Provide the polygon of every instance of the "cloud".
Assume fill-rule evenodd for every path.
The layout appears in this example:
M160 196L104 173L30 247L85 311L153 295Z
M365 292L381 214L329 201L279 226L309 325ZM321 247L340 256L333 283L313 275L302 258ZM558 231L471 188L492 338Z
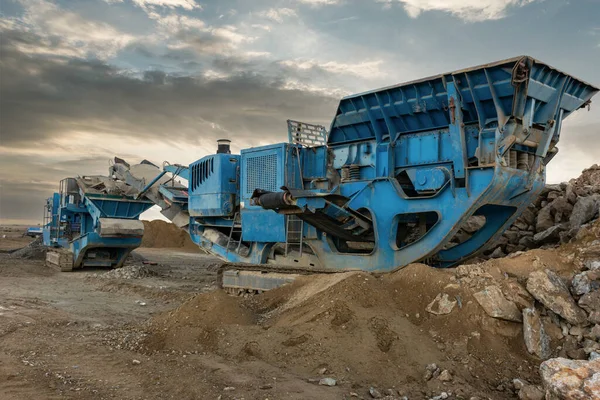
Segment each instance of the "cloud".
M280 62L280 64L290 68L303 71L320 69L322 70L336 75L343 74L353 75L367 79L381 78L387 75L380 68L383 63L383 60L366 61L355 63L345 63L333 61L323 62L312 60L285 60Z
M292 9L288 8L273 8L257 13L258 16L264 18L280 23L283 23L284 18L289 17L297 16L296 11Z
M269 76L250 71L254 61L268 55L261 53L248 53L246 58L216 58L214 74L207 67L198 75L169 74L159 69L140 71L121 69L101 60L49 56L37 53L25 53L20 50L23 43L38 47L45 39L42 35L4 28L0 45L0 62L3 77L0 81L0 129L2 136L0 150L1 218L23 218L34 215L62 178L75 174L106 174L107 159L114 155L140 159L147 157L159 163L165 159L175 162L190 162L214 150L215 139L222 137L233 138L235 149L287 140L285 120L289 118L328 125L338 101L330 92L290 86L283 75L275 70ZM45 45L49 52L66 46L59 38ZM220 73L228 67L228 73Z
M172 9L181 8L185 10L202 9L202 6L194 0L131 0L132 2L145 10L152 9L158 7L168 8ZM125 0L103 0L109 4L123 3Z
M429 11L440 11L449 13L467 21L473 22L478 21L498 19L505 17L507 9L514 7L520 7L538 0L446 0L442 1L438 0L376 0L377 2L384 3L389 7L394 3L401 3L408 15L413 18L417 18L421 13Z
M12 28L25 32L32 32L41 37L36 47L32 42L22 43L21 51L33 54L48 54L48 47L54 47L56 55L73 56L91 56L105 59L114 55L134 40L134 36L122 31L107 23L87 19L73 12L61 8L54 4L44 0L19 0L25 12L20 20L12 22ZM60 49L56 45L59 41L61 45Z
M188 49L200 54L230 54L238 49L243 44L253 42L256 38L239 32L237 27L231 25L209 26L201 19L175 14L164 15L154 12L149 12L149 17L157 22L157 34L162 42L166 44L169 49L175 50Z
M181 8L187 10L192 10L196 8L201 9L201 6L194 1L196 0L131 0L136 4L142 8L156 6L170 8Z
M342 0L296 0L300 3L306 4L314 7L318 7L326 5L336 5L340 4L344 1Z

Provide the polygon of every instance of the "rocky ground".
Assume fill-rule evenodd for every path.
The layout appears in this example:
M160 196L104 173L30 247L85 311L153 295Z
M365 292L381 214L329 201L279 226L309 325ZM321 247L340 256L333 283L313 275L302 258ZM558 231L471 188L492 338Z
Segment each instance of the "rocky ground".
M552 246L561 243L568 243L577 233L582 226L598 217L598 210L600 206L600 166L595 164L581 173L580 177L564 183L547 185L537 200L529 206L526 210L504 234L500 240L487 251L488 256L494 258L503 257L508 254L529 249ZM462 233L467 235L477 229L484 221L475 219L467 228L468 232Z
M434 269L422 264L412 264L392 274L378 275L357 272L299 278L292 284L254 297L231 297L214 286L218 260L191 250L183 237L170 235L170 242L161 242L163 234L148 235L145 248L140 248L127 266L119 270L83 270L70 273L55 272L44 267L36 244L16 252L0 254L0 398L12 399L302 399L544 399L600 399L600 221L598 217L600 169L594 166L570 184L551 186L531 208L533 216L522 216L509 231L517 233L517 241L509 234L491 250L494 258L476 260L451 270ZM16 231L0 234L0 249L14 249L25 244ZM540 240L551 229L559 232ZM534 241L526 245L520 243L524 237Z

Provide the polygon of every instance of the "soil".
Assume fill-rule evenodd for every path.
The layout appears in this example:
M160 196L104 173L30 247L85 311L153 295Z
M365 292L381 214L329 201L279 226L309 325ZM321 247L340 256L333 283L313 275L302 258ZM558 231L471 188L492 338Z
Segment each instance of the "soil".
M474 300L478 279L471 285L459 284L460 270L434 269L422 264L412 264L394 273L380 276L357 272L320 276L302 276L291 284L253 297L233 297L215 287L217 259L188 249L185 245L175 248L139 248L129 265L144 267L143 273L126 275L99 269L86 269L64 274L45 268L42 260L17 258L0 253L0 398L5 399L330 399L372 398L368 390L373 387L392 398L427 399L446 391L451 399L517 399L511 383L514 378L522 378L534 384L540 383L537 370L540 361L527 353L523 342L521 324L490 318ZM569 260L573 245L558 249L530 251L510 258L491 260L475 266L492 279L508 284L523 281L532 269L550 268L567 277L578 267ZM425 309L442 292L458 303L448 315L433 315ZM450 372L452 381L422 379L427 365L433 363ZM336 379L336 386L330 387L317 384L324 377Z
M154 220L152 221L143 221L144 225L144 235L142 241L141 247L150 248L182 248L190 250L200 251L198 246L193 243L186 231L180 229L172 223L160 220Z

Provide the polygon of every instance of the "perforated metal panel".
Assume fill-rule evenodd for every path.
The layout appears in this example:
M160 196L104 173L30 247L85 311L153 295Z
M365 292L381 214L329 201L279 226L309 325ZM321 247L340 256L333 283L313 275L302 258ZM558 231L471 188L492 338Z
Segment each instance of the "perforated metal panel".
M277 183L277 154L267 154L265 155L255 156L247 158L246 167L246 192L249 196L255 189L260 189L270 191L276 191L279 189Z

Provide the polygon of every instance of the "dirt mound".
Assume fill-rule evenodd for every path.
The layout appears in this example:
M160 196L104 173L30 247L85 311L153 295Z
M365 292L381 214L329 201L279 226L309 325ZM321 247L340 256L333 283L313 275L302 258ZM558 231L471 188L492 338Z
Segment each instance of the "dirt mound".
M155 220L151 221L143 221L144 225L144 235L142 241L141 247L160 248L171 248L198 249L198 246L192 242L188 234L184 230L180 229L172 223L160 220Z
M520 324L489 318L474 300L471 293L457 284L453 271L433 269L421 264L413 264L393 274L378 277L367 273L348 273L324 276L301 277L291 284L251 298L232 297L220 292L198 295L174 311L156 317L149 322L148 349L188 352L211 352L236 362L264 362L307 377L319 376L323 372L354 389L375 386L382 388L396 388L411 394L411 398L424 398L443 391L472 396L489 394L489 390L510 381L518 375L536 380L535 372L530 374L533 363L522 342ZM433 315L424 310L442 291L457 303L454 311L446 315ZM443 369L448 369L453 378L450 383L434 379L424 381L425 366L435 362Z
M149 339L147 345L153 349L172 349L186 351L218 351L220 346L228 346L228 343L220 343L226 334L226 327L233 326L244 326L253 324L254 320L253 314L239 304L238 299L229 296L220 290L209 293L195 296L173 311L161 315L151 320L151 329L154 333Z

